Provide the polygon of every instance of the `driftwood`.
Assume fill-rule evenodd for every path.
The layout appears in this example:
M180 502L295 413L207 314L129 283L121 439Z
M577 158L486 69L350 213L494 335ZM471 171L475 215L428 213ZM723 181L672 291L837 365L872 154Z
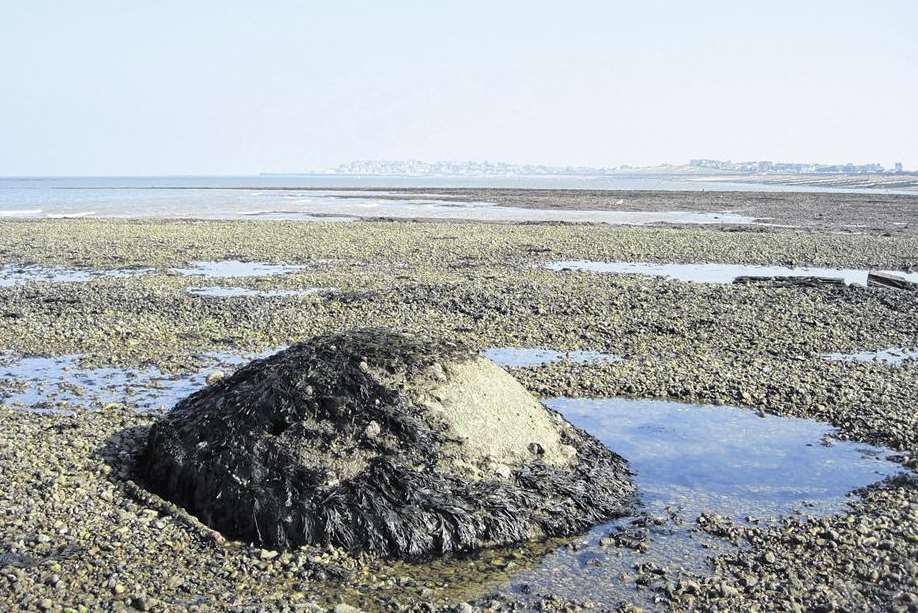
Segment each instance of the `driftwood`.
M897 276L879 272L868 272L867 285L869 286L911 291L918 290L918 284Z

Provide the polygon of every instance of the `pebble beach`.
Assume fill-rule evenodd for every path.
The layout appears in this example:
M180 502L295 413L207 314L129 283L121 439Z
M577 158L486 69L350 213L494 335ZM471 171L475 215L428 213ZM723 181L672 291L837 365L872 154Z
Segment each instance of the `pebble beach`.
M374 219L339 223L263 220L49 219L0 221L0 268L11 280L0 284L0 368L27 357L71 357L80 369L156 370L143 399L100 393L90 381L57 387L27 407L12 401L25 384L0 376L0 609L14 611L264 611L679 610L918 610L918 359L898 362L827 360L826 355L918 347L918 292L842 283L794 283L772 278L746 283L692 283L664 278L549 268L556 261L771 265L913 272L918 269L918 198L887 196L895 213L870 215L868 228L852 229L831 220L854 218L869 196L846 195L835 213L822 196L800 206L803 218L794 223L793 194L770 194L773 225L615 225L604 224L419 222ZM759 415L804 418L832 425L835 440L881 446L901 473L852 493L846 509L832 515L783 517L772 523L738 522L711 512L693 520L691 530L721 542L701 570L639 565L621 580L632 595L613 602L563 596L515 585L515 578L558 548L578 548L577 539L555 540L423 563L389 562L328 547L305 547L280 553L225 539L182 509L144 490L132 469L151 425L172 405L162 383L204 376L307 337L361 327L382 327L461 342L476 348L529 347L609 353L620 359L589 362L563 360L509 371L540 398L631 398L738 407ZM201 263L228 261L286 266L276 274L209 277L184 271ZM82 271L79 280L29 278L28 270ZM203 286L254 291L213 297L192 290ZM557 208L578 206L576 194L557 194ZM453 198L500 200L492 194L455 192ZM508 204L519 206L520 195L506 194ZM579 206L597 208L591 193ZM232 365L213 356L238 356Z

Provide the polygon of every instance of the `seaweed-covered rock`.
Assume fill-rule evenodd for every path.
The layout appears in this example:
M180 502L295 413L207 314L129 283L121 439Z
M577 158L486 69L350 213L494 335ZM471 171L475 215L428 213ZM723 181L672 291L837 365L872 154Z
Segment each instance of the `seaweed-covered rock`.
M138 469L149 488L182 506L225 535L276 548L329 543L355 551L390 557L413 558L512 543L537 537L573 534L630 510L634 489L624 460L538 402L509 374L466 347L414 338L383 330L363 330L312 338L265 359L257 360L185 399L153 427Z

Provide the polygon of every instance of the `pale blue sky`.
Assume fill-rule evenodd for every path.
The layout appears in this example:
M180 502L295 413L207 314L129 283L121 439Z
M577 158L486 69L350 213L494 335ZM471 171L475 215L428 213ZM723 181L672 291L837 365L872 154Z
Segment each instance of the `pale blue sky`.
M353 159L482 159L537 163L607 165L683 162L693 157L800 161L904 163L918 169L918 2L911 0L619 2L613 1L304 1L0 0L0 175L161 174L238 174L328 167Z

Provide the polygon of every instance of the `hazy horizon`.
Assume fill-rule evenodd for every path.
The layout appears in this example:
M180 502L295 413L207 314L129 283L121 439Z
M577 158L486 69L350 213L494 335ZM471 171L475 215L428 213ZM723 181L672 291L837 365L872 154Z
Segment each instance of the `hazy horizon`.
M832 163L876 163L918 169L918 39L912 30L918 19L918 4L904 1L881 2L868 9L860 2L773 2L751 8L717 0L688 4L603 2L549 3L545 2L465 3L443 7L410 2L276 2L264 7L240 2L162 2L151 5L93 0L72 5L40 1L6 6L0 28L0 136L0 176L247 175L308 172L356 160L487 160L523 164L607 167L686 163L691 158Z

